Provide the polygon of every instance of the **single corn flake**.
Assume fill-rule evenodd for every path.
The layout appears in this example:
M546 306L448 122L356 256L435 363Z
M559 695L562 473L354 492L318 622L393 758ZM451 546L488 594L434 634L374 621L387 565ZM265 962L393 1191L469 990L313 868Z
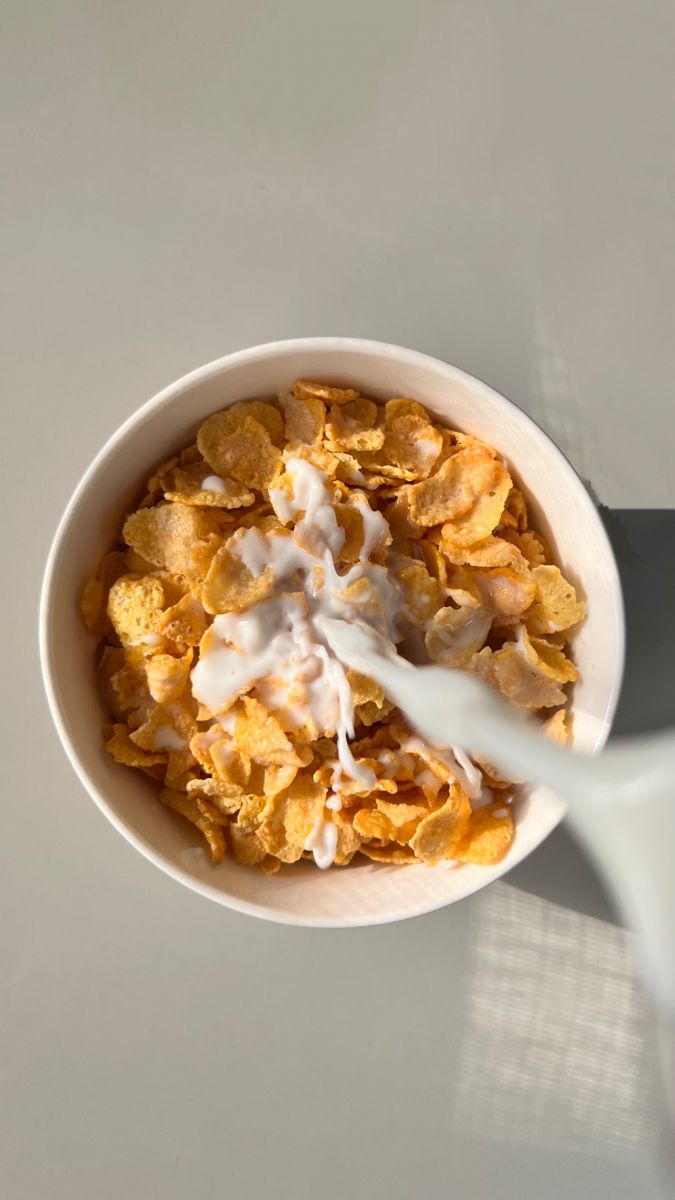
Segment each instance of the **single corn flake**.
M529 632L535 635L555 633L566 630L580 621L584 617L586 610L584 602L577 599L575 588L566 580L557 566L545 565L533 568L532 575L536 589L535 599L526 617Z
M194 553L196 547L217 531L212 512L187 505L166 503L155 507L142 509L130 515L125 522L123 532L124 539L131 548L154 565L177 575L194 576L196 572Z
M181 468L177 468L170 474L169 487L164 493L167 500L184 504L230 510L253 505L256 495L245 486L240 480L229 479L225 480L213 474L211 467L205 463L197 463Z
M515 547L526 560L530 567L540 566L549 563L551 558L551 552L547 542L541 534L532 530L519 531L509 527L502 529L501 538Z
M430 815L427 806L388 801L382 797L378 797L375 809L362 808L354 814L353 825L357 833L365 840L373 839L405 845L413 838L421 821Z
M526 502L522 490L514 485L508 494L502 516L501 524L522 533L528 528L528 515Z
M363 839L367 841L372 839L385 842L396 841L396 830L389 819L385 814L374 809L365 808L359 810L354 814L353 823L354 830ZM403 842L408 841L404 837Z
M365 701L359 704L355 705L354 712L355 725L362 725L368 727L382 720L393 710L394 706L392 702L385 698L381 703L374 701Z
M305 849L305 845L318 821L322 818L327 789L307 774L299 774L287 789L269 798L263 811L258 836L267 853L272 854L283 862L291 863L300 860Z
M225 841L222 828L201 810L197 799L182 792L166 788L159 793L159 798L162 803L186 819L204 835L210 850L212 862L217 863L221 862L225 855Z
M119 723L105 729L106 738L105 745L106 749L118 763L137 768L152 774L155 778L162 777L166 759L164 754L145 750L137 746L131 739L130 731L126 725Z
M427 423L429 420L427 411L420 403L410 398L401 397L388 400L384 406L385 424L387 428L396 428L398 421L402 418L414 418L421 423Z
M527 569L527 561L518 547L503 537L491 535L471 546L455 544L449 536L443 536L441 542L442 551L453 564L481 568L510 567L522 573Z
M469 447L461 450L446 460L434 476L410 488L411 519L425 527L443 523L443 535L455 545L472 545L488 537L498 524L511 483L507 470L500 461L493 458L482 448Z
M403 803L390 801L383 797L378 797L376 801L377 809L385 814L396 830L406 830L412 822L416 826L419 821L429 815L429 810L427 806L410 802Z
M299 761L295 749L277 718L270 713L255 697L245 696L242 702L242 709L236 716L234 726L234 743L236 748L247 753L252 758L266 765L282 765L295 764Z
M523 636L530 652L535 652L538 667L552 679L562 684L576 681L578 674L576 667L565 655L561 648L552 644L544 638L528 637L526 631ZM530 660L535 661L534 657L530 654Z
M283 396L280 402L285 416L285 435L287 443L292 444L298 442L312 445L320 443L324 433L326 422L326 406L320 398L313 396L302 398L290 393Z
M111 705L111 711L121 714L133 712L142 714L151 700L147 684L147 664L148 658L144 647L132 648L118 648L106 647L101 664L101 670L108 669L110 691L114 697L114 701ZM106 659L109 651L111 655L110 660Z
M336 561L344 563L353 564L359 561L364 541L364 523L361 511L354 504L340 503L334 506L336 518L338 525L344 532L344 540L341 548L336 555Z
M377 451L382 447L385 437L384 429L376 424L380 410L376 404L363 397L343 404L332 405L326 428L326 440L329 448L350 452Z
M201 604L188 592L175 604L165 610L160 622L159 631L162 637L174 643L180 643L190 646L198 645L207 628L207 620L205 611Z
M296 380L292 387L293 395L303 399L317 398L329 405L351 403L359 397L359 391L353 388L345 388L304 380Z
M429 656L433 662L446 666L460 666L465 664L483 647L490 630L492 614L484 608L466 605L460 608L444 607L436 612L425 634L425 643Z
M298 772L298 763L286 763L284 764L267 764L264 769L263 794L267 799L290 787Z
M284 422L282 414L274 404L264 401L251 400L238 402L224 409L211 414L200 428L197 439L197 448L202 457L213 466L209 454L205 453L205 446L211 451L217 453L217 447L222 440L240 431L248 420L254 420L265 429L271 440L276 446L281 447L284 441Z
M414 417L409 424L407 418L397 418L396 428L386 428L382 447L374 453L366 452L357 455L363 467L376 473L369 486L379 486L379 482L390 483L397 480L406 481L426 480L437 461L442 445L441 435L430 424L417 422Z
M485 605L500 617L519 616L528 609L534 599L536 588L535 583L525 563L525 574L510 567L495 567L476 570L475 575L482 592Z
M235 785L223 783L222 781L209 778L205 779L197 778L187 783L187 794L198 800L207 801L217 810L221 817L233 815L240 810L245 793Z
M350 668L347 672L347 678L350 685L354 705L359 705L368 702L374 702L380 707L384 701L384 692L381 686L373 679Z
M180 703L154 704L143 723L130 734L132 742L142 749L154 754L163 754L166 762L165 780L168 786L176 786L191 768L196 766L196 760L190 749L190 743L198 728L189 702L184 699Z
M454 848L454 857L457 861L487 866L496 864L503 859L513 843L515 832L512 809L500 799L470 814L464 834Z
M393 569L394 575L400 588L405 604L403 614L412 624L424 626L432 618L444 601L444 589L439 580L430 575L425 564L413 560Z
M360 845L360 852L366 857L373 861L385 864L399 866L416 863L416 859L413 851L408 846L400 846L394 843L385 845L367 844Z
M418 859L428 865L433 865L442 860L454 857L454 851L466 828L471 815L471 808L468 798L457 784L451 784L449 797L443 805L421 820L409 844Z
M263 789L263 783L257 765L253 763L249 752L234 745L231 736L227 736L214 740L211 750L211 760L213 764L213 773L218 780L234 787L239 787L247 793L260 793ZM236 705L235 714L241 713L241 705Z
M249 866L261 864L266 857L267 852L257 833L253 830L242 828L236 823L230 826L230 833L233 856L238 863Z
M108 632L110 625L107 613L107 603L110 589L117 579L127 571L125 553L118 551L111 551L104 556L95 575L86 582L81 596L80 607L85 624L89 632L98 639Z
M525 628L520 626L515 641L505 643L492 657L492 667L494 680L500 691L511 701L521 707L537 709L544 707L557 707L565 702L565 695L558 680L553 677L532 646Z
M158 703L167 704L179 699L188 687L189 675L194 655L191 647L183 656L177 657L163 653L155 654L148 658L146 665L146 672L148 689L152 698Z
M159 644L161 640L159 631L165 603L164 587L160 578L156 575L140 576L123 576L114 583L109 592L107 610L112 626L123 645L134 646L140 644L151 646Z
M247 534L239 529L231 538L218 549L211 562L200 593L201 602L206 611L211 614L242 611L252 605L260 602L271 595L275 584L274 570L268 561L258 575L254 575L239 551L242 539ZM290 536L280 529L279 536Z
M340 811L332 813L332 820L337 832L337 839L334 860L334 866L345 866L351 861L359 849L361 842L358 833L354 830L350 814L344 811Z
M235 432L223 437L214 429L205 432L206 426L202 427L199 434L200 449L216 474L225 480L234 479L266 496L271 482L278 473L281 461L281 451L274 445L265 426L252 417L247 417Z
M407 490L399 491L394 500L383 509L383 513L389 525L392 537L396 539L421 539L425 531L423 527L411 518L410 505Z

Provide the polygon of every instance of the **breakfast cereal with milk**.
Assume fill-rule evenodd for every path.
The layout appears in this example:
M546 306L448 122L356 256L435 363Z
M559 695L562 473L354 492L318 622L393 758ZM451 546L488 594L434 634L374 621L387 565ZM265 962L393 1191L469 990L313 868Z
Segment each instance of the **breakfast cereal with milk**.
M540 716L549 735L566 739L565 705L577 672L564 647L585 606L556 565L545 537L529 525L526 501L497 450L468 435L443 427L414 399L394 398L380 405L351 388L300 380L279 399L241 401L207 417L193 443L153 470L140 506L125 519L120 538L84 588L81 606L85 624L98 643L97 676L110 719L104 730L106 748L118 762L144 772L156 782L160 800L200 832L214 864L227 856L270 873L304 858L322 868L347 865L359 857L387 863L496 863L506 854L516 833L516 784L457 746L441 752L424 744L374 681L339 662L320 631L323 617L361 622L409 657L476 674L511 702Z

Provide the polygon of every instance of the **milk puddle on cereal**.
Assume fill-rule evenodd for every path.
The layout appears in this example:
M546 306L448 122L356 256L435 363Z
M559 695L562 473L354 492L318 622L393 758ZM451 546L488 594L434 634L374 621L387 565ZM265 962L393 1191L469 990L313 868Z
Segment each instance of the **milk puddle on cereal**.
M160 800L200 830L215 864L227 855L271 873L304 857L321 868L347 865L358 856L385 863L497 863L514 841L514 784L458 747L439 753L417 738L375 682L340 663L320 631L325 617L362 622L404 655L477 674L518 706L539 713L552 737L566 738L566 689L578 677L564 646L585 608L552 560L545 538L529 526L526 502L496 450L467 435L441 427L417 401L397 397L380 406L352 389L300 381L277 401L243 401L210 416L199 429L197 441L154 470L139 508L125 519L121 542L106 555L81 597L84 621L99 643L98 678L111 721L104 729L106 747L116 760L156 779Z

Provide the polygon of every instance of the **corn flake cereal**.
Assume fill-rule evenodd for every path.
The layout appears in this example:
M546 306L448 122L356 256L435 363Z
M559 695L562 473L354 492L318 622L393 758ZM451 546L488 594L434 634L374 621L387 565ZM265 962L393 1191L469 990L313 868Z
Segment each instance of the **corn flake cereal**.
M193 442L152 470L137 507L123 522L120 544L110 549L81 593L83 623L98 642L96 677L111 721L103 730L106 749L118 763L146 773L163 804L196 830L216 865L225 859L272 874L304 859L321 866L346 867L355 860L391 865L498 864L516 837L517 784L485 760L430 748L417 738L376 681L339 663L321 632L323 615L362 622L408 657L471 672L514 704L539 715L543 733L563 743L570 734L564 707L578 672L565 646L570 631L584 616L585 606L556 564L544 534L530 527L526 498L495 449L473 436L441 426L416 399L398 396L381 405L353 388L300 379L278 400L241 400L207 417Z

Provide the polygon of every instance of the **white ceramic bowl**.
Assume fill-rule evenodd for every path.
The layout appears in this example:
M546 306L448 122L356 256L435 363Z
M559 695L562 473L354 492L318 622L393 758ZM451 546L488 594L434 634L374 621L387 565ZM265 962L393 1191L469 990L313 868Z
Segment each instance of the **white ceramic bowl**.
M103 715L94 677L93 648L81 625L78 603L81 586L117 535L122 515L135 503L152 467L190 440L207 414L237 400L279 393L300 376L352 385L381 400L400 394L418 399L442 421L496 445L530 496L535 521L551 540L559 564L588 600L588 616L573 642L580 677L574 692L574 743L581 751L594 752L606 741L617 701L623 668L624 620L618 571L603 524L584 486L559 450L525 414L485 384L443 362L397 346L353 339L315 338L267 344L227 356L184 376L149 401L111 437L82 479L58 527L46 569L41 604L41 655L48 700L64 747L80 779L108 819L145 856L179 882L224 905L273 920L303 925L346 926L388 922L430 911L463 898L502 875L538 846L562 818L562 804L543 789L535 789L521 806L515 846L496 868L445 864L432 868L367 863L323 872L304 862L273 877L228 861L215 868L206 861L190 826L158 803L155 784L141 774L115 763L103 749L101 730Z

